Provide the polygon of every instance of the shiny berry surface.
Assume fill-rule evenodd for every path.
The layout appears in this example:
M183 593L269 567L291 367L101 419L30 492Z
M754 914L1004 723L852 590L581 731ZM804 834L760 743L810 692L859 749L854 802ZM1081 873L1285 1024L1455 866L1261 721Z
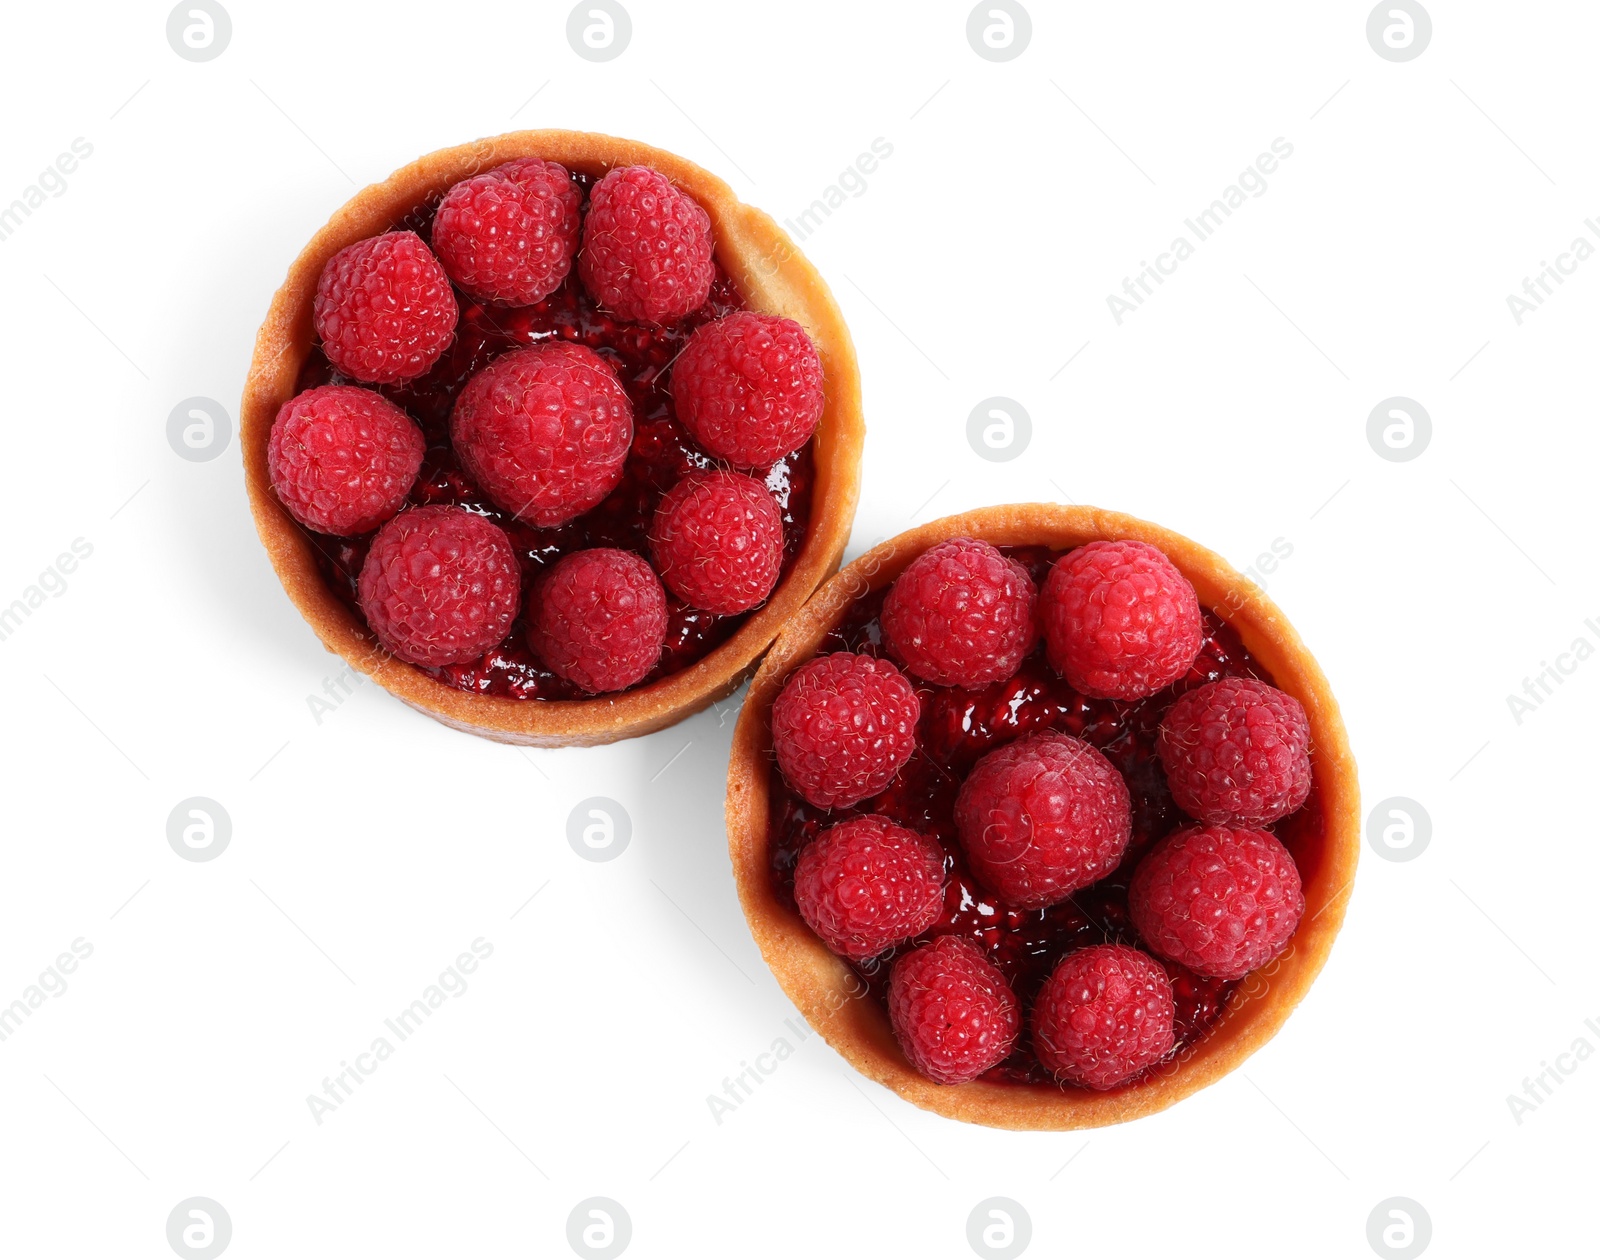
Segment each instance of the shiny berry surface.
M922 710L917 729L919 749L887 789L849 809L819 810L791 792L775 768L770 775L770 862L778 893L792 904L793 865L801 849L822 830L854 814L876 813L939 841L946 854L945 912L929 931L898 949L854 965L878 1001L886 1000L890 967L899 955L940 934L958 934L981 944L1027 1010L1056 963L1070 950L1108 942L1141 946L1129 916L1127 885L1139 861L1156 842L1187 821L1168 793L1156 747L1162 716L1177 697L1202 684L1223 677L1266 677L1229 625L1205 610L1202 648L1187 675L1159 693L1134 702L1089 698L1077 692L1048 666L1042 646L1029 653L1014 676L978 690L938 687L914 679ZM1124 776L1132 802L1132 836L1123 860L1107 877L1046 910L1026 910L1003 904L976 880L963 859L953 816L959 785L979 757L1030 732L1057 729L1097 747ZM1177 1046L1194 1043L1223 1015L1238 983L1204 979L1174 963L1163 963L1173 986ZM859 599L817 650L886 656L879 620L885 589ZM1051 1079L1034 1054L1026 1022L1014 1053L982 1079L1035 1082ZM1062 552L1040 547L1001 548L1040 582ZM1305 814L1321 810L1314 792Z
M649 533L659 501L683 475L716 466L676 419L670 385L670 365L696 327L744 307L732 281L719 270L706 303L691 316L664 326L626 323L600 310L573 273L549 298L526 308L489 307L457 293L461 311L455 338L429 372L413 381L376 388L421 424L428 450L409 503L462 505L500 525L511 539L527 590L561 556L590 547L618 547L649 556ZM463 470L449 443L449 419L456 398L472 376L502 353L553 339L585 345L609 361L633 404L634 436L619 485L598 506L562 527L539 530L495 508ZM526 623L520 615L503 641L474 662L426 669L442 683L464 691L517 699L575 699L586 693L545 668L526 644ZM658 665L637 685L644 685L690 666L730 638L750 614L719 616L692 608L669 592L666 642ZM807 537L813 480L811 444L756 474L774 497L782 514L785 576ZM371 537L340 538L307 534L329 587L359 615L354 589ZM315 347L303 366L297 389L347 381ZM433 210L423 205L400 225L427 237ZM573 176L585 190L591 181Z

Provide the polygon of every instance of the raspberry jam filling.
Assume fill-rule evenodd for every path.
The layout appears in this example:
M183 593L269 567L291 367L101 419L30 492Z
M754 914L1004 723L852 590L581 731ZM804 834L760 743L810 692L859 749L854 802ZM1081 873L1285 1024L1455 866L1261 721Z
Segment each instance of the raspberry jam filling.
M427 374L397 385L368 385L407 411L423 429L428 451L407 505L461 505L505 529L517 554L525 593L548 566L567 553L591 547L616 547L648 555L648 534L657 504L684 474L717 466L677 421L670 386L670 366L695 328L745 307L732 282L719 268L707 302L692 315L666 327L624 323L602 311L584 290L575 267L561 288L536 305L517 308L489 307L456 292L461 313L454 341ZM585 345L603 356L614 369L634 409L634 438L620 484L600 505L564 526L543 530L524 524L492 505L462 470L449 441L449 418L456 398L471 377L501 353L552 338ZM544 668L527 645L525 618L519 614L507 638L478 661L422 669L442 683L463 691L517 699L578 699L588 694ZM668 634L659 664L638 685L644 685L693 665L732 636L751 613L719 616L689 607L668 592ZM785 552L779 582L788 574L806 536L814 477L810 443L758 473L780 506ZM360 620L355 586L372 537L336 538L303 531L316 551L323 577ZM326 384L364 384L337 372L317 345L303 364L296 392ZM432 210L423 206L402 224L428 239ZM573 178L587 190L592 180L575 172Z
M1009 982L1026 1012L1058 960L1075 949L1105 943L1139 944L1128 911L1128 884L1141 859L1156 842L1189 821L1173 803L1155 747L1161 719L1176 698L1196 686L1232 675L1273 681L1220 616L1202 610L1205 641L1188 675L1159 693L1134 702L1087 698L1051 670L1040 646L1031 651L1013 677L976 691L930 685L912 677L922 707L917 729L917 751L884 792L853 807L827 810L812 806L792 792L775 766L770 775L770 863L781 898L793 909L794 866L801 849L821 831L849 817L874 812L936 840L946 851L944 915L928 932L854 968L874 1000L886 1005L890 969L895 958L944 933L965 936L981 945ZM954 818L955 797L967 773L981 756L1028 733L1049 729L1069 733L1099 748L1123 776L1132 800L1132 836L1124 858L1109 877L1044 910L1020 910L1004 905L973 878L962 854ZM1175 990L1177 1052L1203 1038L1225 1012L1240 983L1203 978L1176 963L1163 962ZM888 585L858 600L817 648L817 655L840 650L886 657L879 621ZM1052 1079L1033 1052L1026 1016L1014 1054L979 1079L1030 1084ZM1315 786L1304 809L1270 829L1295 850L1296 837L1321 826L1321 809ZM1063 552L1042 547L1001 547L1040 583Z

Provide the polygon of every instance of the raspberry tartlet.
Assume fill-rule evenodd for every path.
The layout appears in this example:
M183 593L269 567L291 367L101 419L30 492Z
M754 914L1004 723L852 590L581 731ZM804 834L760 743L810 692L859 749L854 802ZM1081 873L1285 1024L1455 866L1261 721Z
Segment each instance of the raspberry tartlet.
M766 962L803 1014L851 1064L919 1106L966 1121L1016 1129L1071 1129L1115 1123L1161 1110L1228 1073L1277 1032L1319 974L1342 922L1359 850L1359 801L1354 764L1337 706L1318 664L1266 595L1216 555L1169 530L1100 509L1036 504L986 509L934 522L877 546L825 584L780 635L752 682L734 738L727 803L730 850L743 909ZM874 683L873 705L836 683L815 701L820 670ZM959 663L911 674L907 657ZM1027 604L1032 622L1019 630L1003 612ZM890 625L919 644L897 657ZM972 606L999 609L986 619L966 616ZM819 902L817 870L832 872ZM863 735L845 739L859 710Z
M241 407L241 443L256 526L288 594L326 646L414 707L455 728L511 743L554 746L603 743L660 729L728 694L747 677L774 637L839 562L856 507L863 431L858 372L848 332L826 285L770 217L739 202L725 183L680 157L633 142L583 132L519 132L433 153L356 195L297 258L260 331Z

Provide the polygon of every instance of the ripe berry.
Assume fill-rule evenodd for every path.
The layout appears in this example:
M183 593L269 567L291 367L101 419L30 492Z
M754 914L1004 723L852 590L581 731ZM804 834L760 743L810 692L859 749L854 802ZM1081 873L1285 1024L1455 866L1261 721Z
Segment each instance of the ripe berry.
M938 544L917 557L897 578L884 602L880 624L890 650L910 673L936 685L977 688L1014 675L1034 641L1035 586L1024 567L985 542L960 537Z
M783 558L783 523L776 501L761 482L743 474L722 470L685 477L666 495L655 513L650 539L651 553L665 586L690 606L722 616L744 612L765 600L778 580Z
M888 1000L891 1024L904 1053L918 1071L940 1084L957 1084L972 1080L1004 1060L1012 1051L1020 1026L1019 1005L1002 974L972 941L945 934L897 959L892 969Z
M465 471L497 506L532 525L548 528L564 524L600 503L621 480L633 436L632 405L608 362L587 347L565 342L548 341L501 355L470 379L455 402L450 424L452 442Z
M800 914L832 951L854 961L863 961L923 932L939 918L943 905L944 852L934 841L876 815L862 815L829 828L803 849L795 866L794 893Z
M519 606L520 575L514 551L503 530L482 517L455 505L410 508L387 523L373 538L358 579L358 599L366 620L383 647L404 661L425 667L473 661L506 638Z
M522 159L457 183L444 195L431 226L433 247L444 268L465 293L481 301L504 305L529 305L540 301L558 288L568 274L578 247L582 193L564 166L542 159Z
M960 841L977 878L1012 907L1034 909L1053 905L1108 874L1119 863L1131 836L1131 794L1119 773L1103 754L1085 742L1052 730L1024 738L983 756L959 789L954 814Z
M1211 826L1183 829L1162 840L1141 862L1129 887L1129 908L1133 924L1152 951L1205 977L1236 981L1278 955L1294 933L1304 909L1301 881L1291 855L1275 837L1264 831Z
M1305 710L1297 699L1257 679L1228 676L1185 693L1168 711L1161 724L1157 747L1173 799L1185 812L1205 823L1261 827L1287 816L1304 805L1311 787L1310 730Z
M452 340L459 312L448 275L420 237L409 231L395 231L360 241L335 254L322 270L313 304L313 322L327 358L334 367L359 381L390 384L420 376L432 366Z
M367 533L397 513L415 481L426 449L421 430L404 411L377 393L354 386L332 385L310 389L282 404L269 436L268 465L273 488L289 513L303 526L325 534L350 536Z
M703 325L694 332L673 366L671 383L677 418L708 453L744 469L763 469L801 447L813 435L824 409L823 371L817 351L803 328L793 320L744 310Z
M1127 946L1108 944L1076 950L1058 964L1035 1001L1032 1021L1034 1048L1041 1063L1061 1080L1103 1091L1119 1085L1165 1057L1175 1045L1173 988L1164 969L1145 953Z
M889 661L839 651L814 658L790 675L773 705L771 723L774 752L781 773L792 788L809 803L825 809L852 805L885 790L915 751L920 702L911 684Z
M561 558L530 592L527 611L528 639L532 649L554 673L593 693L602 693L630 687L649 673L659 661L665 639L667 619L666 596L659 581L645 560L634 553L606 547L577 551Z
M664 324L690 314L704 305L715 275L710 215L691 197L674 186L666 177L644 166L615 168L593 186L583 229L579 273L586 290L599 305L623 320Z
M1076 689L1090 697L1130 700L1152 695L1186 674L1204 641L1198 600L1191 584L1160 550L1141 541L1094 541L1059 558L1047 577L1039 598L1039 613L1050 664Z

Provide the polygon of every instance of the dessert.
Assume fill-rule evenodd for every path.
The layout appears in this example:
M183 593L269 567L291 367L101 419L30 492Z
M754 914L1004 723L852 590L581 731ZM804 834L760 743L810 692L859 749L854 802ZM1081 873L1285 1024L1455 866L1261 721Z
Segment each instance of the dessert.
M862 431L857 374L847 332L822 281L767 216L738 203L724 184L678 157L627 141L572 132L521 132L433 154L359 194L306 246L263 324L241 410L241 438L256 525L287 591L326 645L412 705L453 726L506 741L537 744L599 743L661 728L730 692L746 675L778 629L838 561L855 506ZM515 556L520 592L506 633L468 659L461 653L499 619L501 596L446 646L432 628L410 647L412 591L392 580L379 599L395 632L387 639L370 620L361 585L380 531L426 508L459 508L500 530ZM761 420L759 388L734 419L779 445L772 458L738 466L703 447L675 411L676 360L697 331L735 315L777 322L806 343L814 369L805 433ZM580 552L633 554L630 582L588 591L603 603L626 588L639 603L621 619L637 632L625 656L591 669L595 644L534 606L555 566ZM279 411L303 412L328 391L364 390L393 411L372 405L354 442L283 424L271 442ZM788 356L774 357L771 393L786 396L794 376ZM669 583L633 581L654 564L670 572ZM425 447L418 469L403 434L415 431Z
M745 915L770 967L805 1016L855 1066L916 1104L968 1121L1015 1128L1072 1128L1116 1122L1163 1108L1231 1070L1278 1029L1319 972L1341 921L1359 845L1359 807L1353 765L1336 707L1316 663L1266 596L1209 551L1152 524L1094 509L1022 504L938 520L873 549L824 586L780 637L752 683L734 740L727 811L731 855ZM818 806L784 766L779 703L793 677L839 657L885 663L893 648L882 625L896 588L922 556L952 540L980 540L1025 570L1039 592L1035 613L1044 636L1006 677L972 688L916 678L915 751L884 786L849 805ZM810 926L797 879L817 843L860 818L922 838L942 853L940 912L919 931L898 915L893 931L841 951ZM1296 701L1308 722L1309 789L1299 807L1260 827L1206 825L1184 814L1167 784L1160 750L1163 722L1182 697L1235 678L1263 684L1221 697L1224 716L1239 712L1252 741L1241 758L1214 757L1207 789L1247 803L1281 794L1279 758L1259 755ZM1015 1010L1017 1033L1006 1054L940 1057L939 1020L939 1002L919 979L924 967L981 1026L1004 1030L1004 1010ZM880 912L863 884L849 903L864 922ZM834 756L811 770L847 780L856 765ZM1220 693L1190 703L1206 731ZM1234 724L1226 723L1224 747L1242 743ZM1190 728L1181 710L1168 741Z

